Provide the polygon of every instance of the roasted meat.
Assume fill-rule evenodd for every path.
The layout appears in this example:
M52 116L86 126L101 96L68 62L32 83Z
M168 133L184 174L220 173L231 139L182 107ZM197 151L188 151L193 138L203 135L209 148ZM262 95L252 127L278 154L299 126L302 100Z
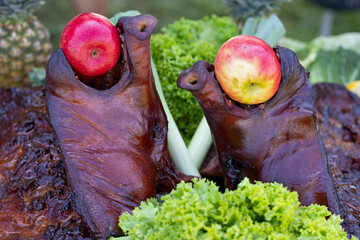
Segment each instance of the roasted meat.
M43 89L18 88L0 89L0 221L0 240L31 239L93 239L92 233L83 220L73 208L74 195L71 191L66 179L66 173L63 160L59 151L55 134L49 120L45 106L45 97Z
M117 25L122 41L122 53L116 68L105 75L89 79L74 72L60 49L55 51L48 64L46 89L36 88L22 88L0 89L0 239L104 239L122 234L117 225L118 216L125 211L130 211L142 201L158 193L171 191L180 180L192 178L179 173L175 168L167 151L167 123L164 111L156 91L151 70L149 39L157 20L148 15L120 18ZM250 106L235 103L222 92L216 81L212 65L202 60L180 76L178 82L180 87L191 91L202 106L215 140L215 151L208 155L212 160L205 172L225 177L225 186L233 190L242 178L247 177L253 180L281 182L292 190L298 191L302 204L318 203L327 205L332 212L339 214L344 218L344 227L350 235L360 236L360 195L358 190L360 178L360 147L360 99L338 84L316 84L312 90L307 78L307 73L299 63L294 53L286 48L278 47L282 71L282 81L278 93L265 104ZM321 139L317 130L318 125L320 130ZM222 171L217 171L218 163Z
M98 239L119 235L118 218L124 211L130 211L143 201L151 197L155 197L157 192L170 191L182 179L171 161L167 147L167 122L165 113L158 95L156 91L151 68L150 43L151 33L156 24L156 19L148 14L134 17L121 17L116 25L122 40L122 55L120 59L120 80L110 88L105 90L99 90L86 85L77 78L63 53L60 49L56 50L50 59L47 66L46 89L46 101L51 123L55 130L64 159L68 181L74 194L75 208Z
M155 197L157 193L169 192L181 180L189 180L192 176L185 176L175 169L167 148L167 120L155 87L151 67L149 42L151 33L156 24L156 19L148 15L133 17L122 17L117 25L122 41L122 54L116 67L106 75L89 79L74 72L60 49L54 52L47 64L46 89L0 89L0 233L0 239L104 239L122 234L117 224L118 218L123 212L131 210L149 197Z
M343 226L349 235L353 235L360 239L360 191L357 191L360 187L360 99L355 95L346 89L342 84L319 83L313 85L314 108L316 115L316 121L319 128L319 132L324 144L330 170L335 182L336 190L339 199L343 222ZM215 154L215 148L212 147L207 157L204 162L200 172L204 176L222 178L223 174L217 157Z
M330 168L335 181L336 190L340 201L342 210L343 226L349 234L360 238L360 98L348 91L343 85L335 84L322 83L313 85L313 89L316 115L321 137L325 146Z
M232 189L236 188L238 183L245 177L254 180L282 183L291 190L298 192L300 202L304 205L316 203L328 206L330 211L339 214L339 205L332 177L330 176L324 146L319 136L315 122L311 86L308 80L306 71L300 64L295 54L291 50L281 47L277 48L281 64L282 77L279 89L273 98L262 104L250 106L237 103L231 100L221 89L215 78L214 67L205 61L199 61L191 68L183 71L178 80L179 87L190 91L202 107L205 116L212 132L220 165L225 177L225 187Z

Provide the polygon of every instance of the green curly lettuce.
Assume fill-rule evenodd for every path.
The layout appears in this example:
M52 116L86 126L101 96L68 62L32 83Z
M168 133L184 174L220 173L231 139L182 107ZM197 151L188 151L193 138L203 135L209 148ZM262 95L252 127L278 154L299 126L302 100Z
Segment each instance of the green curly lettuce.
M203 115L200 106L193 97L190 92L179 89L176 85L176 81L178 77L183 70L192 66L196 61L203 60L214 62L215 57L218 50L225 41L239 33L236 24L228 17L219 17L214 15L205 17L199 20L191 20L183 18L163 28L160 33L152 36L151 45L152 56L156 66L164 94L170 110L185 141L188 144L198 125Z
M159 204L155 199L150 199L146 202L142 202L140 206L133 211L133 215L125 213L120 217L119 226L128 236L117 238L119 240L133 240L141 239L152 240L159 239L163 240L192 239L196 240L235 239L322 239L348 239L346 234L340 225L341 221L340 217L330 213L325 206L313 205L306 207L300 206L297 193L288 191L283 185L276 183L264 183L258 182L251 184L248 179L244 179L234 191L227 190L222 194L214 183L204 179L193 179L193 183L181 183L168 195L162 197L163 203Z

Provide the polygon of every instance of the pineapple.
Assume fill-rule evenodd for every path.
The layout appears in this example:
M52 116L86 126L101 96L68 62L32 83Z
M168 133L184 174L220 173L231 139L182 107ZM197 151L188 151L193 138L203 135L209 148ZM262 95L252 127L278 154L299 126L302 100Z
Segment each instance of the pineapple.
M44 68L52 49L50 41L50 35L48 31L37 19L33 13L34 9L43 4L45 2L41 0L0 0L0 87L20 86L25 86L29 85L28 75L34 67Z
M234 17L239 23L243 23L247 18L252 17L260 17L265 16L278 10L278 4L281 2L288 2L291 0L224 0L224 4L230 7L232 11L232 13Z

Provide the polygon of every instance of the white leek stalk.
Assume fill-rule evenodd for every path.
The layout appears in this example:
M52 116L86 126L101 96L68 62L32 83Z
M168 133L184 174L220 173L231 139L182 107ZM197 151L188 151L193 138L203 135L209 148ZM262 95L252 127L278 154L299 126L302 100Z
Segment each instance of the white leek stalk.
M211 146L212 142L211 132L205 117L203 117L197 129L194 134L188 147L189 152L192 160L193 160L194 164L197 168L198 169L200 169L201 165L207 154Z
M176 124L172 115L169 109L162 90L161 85L157 71L154 63L152 59L151 60L152 68L155 84L165 112L167 117L168 123L168 148L171 156L177 169L183 173L189 175L201 177L197 167L194 164L192 160L188 150L184 142Z

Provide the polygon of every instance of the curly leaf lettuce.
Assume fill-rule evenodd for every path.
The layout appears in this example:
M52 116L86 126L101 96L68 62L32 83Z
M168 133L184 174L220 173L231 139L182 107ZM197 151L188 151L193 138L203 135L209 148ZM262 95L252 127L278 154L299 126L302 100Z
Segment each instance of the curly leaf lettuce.
M121 216L119 225L128 236L116 239L129 240L142 239L153 240L158 239L165 240L188 239L186 240L238 239L348 239L340 224L342 219L335 215L331 215L325 206L313 205L306 207L300 206L297 193L289 191L279 183L261 183L251 184L248 179L244 179L238 186L237 190L221 193L216 185L208 180L194 178L193 183L181 183L168 195L162 197L163 202L161 206L155 199L150 199L146 202L142 202L140 206L133 211L133 215L125 213Z
M163 28L161 34L156 34L152 37L151 44L152 56L156 66L161 83L163 91L171 112L182 135L186 143L188 144L198 125L202 117L202 112L200 107L190 92L179 89L176 85L177 78L183 70L192 66L196 61L203 60L214 62L218 50L223 43L230 38L238 34L238 30L236 24L228 17L219 17L214 15L198 20L191 20L183 18Z

